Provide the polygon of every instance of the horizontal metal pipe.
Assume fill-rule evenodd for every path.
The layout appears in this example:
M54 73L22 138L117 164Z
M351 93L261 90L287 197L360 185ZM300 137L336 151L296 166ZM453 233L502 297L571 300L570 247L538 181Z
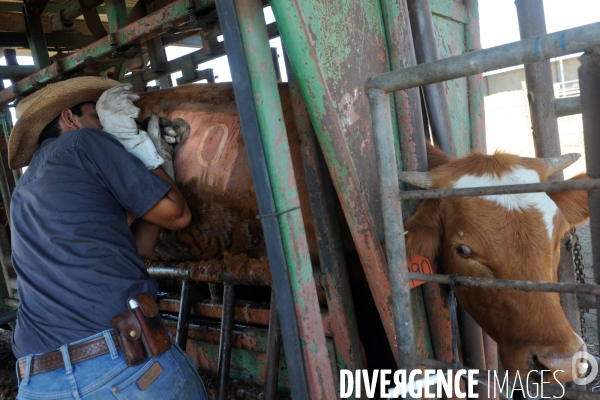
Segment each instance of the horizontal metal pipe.
M595 23L550 34L530 38L509 44L471 52L437 61L397 70L373 76L367 85L367 89L377 89L389 92L396 91L476 74L484 72L517 65L535 62L574 53L585 51L595 45L600 43L600 23Z
M556 118L570 115L579 114L581 113L581 103L579 95L574 97L562 98L554 98L555 116Z
M253 302L242 300L236 302L234 314L234 323L239 324L257 325L267 327L269 324L269 303ZM192 303L190 314L195 317L208 318L216 320L220 319L222 315L222 305L213 303L209 299L205 299ZM159 309L166 312L177 313L179 309L179 300L166 298L159 298L158 303ZM326 336L330 337L334 337L333 319L329 312L321 310L321 315ZM9 299L4 301L7 306L18 306L18 301L16 301L16 305L8 303Z
M185 269L180 269L165 267L148 267L147 272L152 276L158 278L168 278L185 279L189 278L189 270Z
M600 189L600 179L588 179L586 180L571 180L556 182L547 182L528 184L466 188L444 189L439 189L416 191L399 191L398 199L425 199L455 197L483 196L492 195L542 192L554 192L576 190L596 190Z
M58 61L15 83L9 88L0 91L0 104L4 104L15 99L17 95L22 96L31 92L53 81L61 75L77 69L83 68L86 64L86 59L106 57L111 55L114 49L143 42L161 34L165 25L179 23L189 18L189 13L187 9L188 0L178 0L124 27L78 51L69 55ZM214 8L214 0L198 0L196 6L196 11Z
M479 278L463 276L454 276L438 274L432 274L414 273L408 272L408 278L412 280L441 283L442 284L449 284L452 278L457 286L482 287L498 289L502 289L543 292L570 293L600 295L600 285L592 284L578 284L558 282L531 281L484 278Z
M35 66L16 66L9 65L5 66L0 66L0 79L11 79L20 77L24 77L31 74L35 72Z
M235 257L228 261L220 260L215 260L192 262L180 262L176 263L166 262L151 262L147 263L147 269L149 274L157 277L183 279L187 279L197 282L241 284L247 285L264 286L270 286L272 282L269 267L269 263L267 259L255 260L241 257L238 261Z

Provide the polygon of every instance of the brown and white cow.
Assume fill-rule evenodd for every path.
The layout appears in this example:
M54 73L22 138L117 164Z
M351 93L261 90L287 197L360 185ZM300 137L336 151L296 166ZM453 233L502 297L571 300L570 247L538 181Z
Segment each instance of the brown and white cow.
M255 257L266 255L255 195L231 84L184 85L184 86L142 94L139 103L141 120L153 112L170 119L181 118L189 122L190 129L176 150L175 161L176 179L192 209L193 223L182 231L163 234L157 251L164 260L203 260L222 257L227 253L246 253ZM496 278L556 281L560 238L570 227L587 219L587 200L584 192L492 196L485 198L454 198L424 201L406 225L408 252L433 259L439 257L446 273ZM542 364L546 369L564 369L567 373L556 376L561 380L571 380L571 355L582 348L583 342L571 329L560 306L558 294L478 289L464 289L456 293L462 305L499 344L503 365L511 373L518 369L521 373ZM435 168L426 177L434 188L480 186L545 181L550 173L545 161L502 154L488 156L475 154L463 159L452 159L432 148L428 158ZM279 86L293 163L312 260L316 262L316 242L289 93L286 86Z
M583 223L588 217L587 193L583 191L515 194L477 197L457 197L422 201L415 214L405 223L408 258L417 253L432 259L439 258L445 273L476 277L556 282L561 239L570 227ZM564 370L555 374L559 381L572 381L572 355L587 348L581 338L575 334L565 316L557 293L529 292L483 288L461 288L455 292L459 302L487 333L498 342L501 359L505 370L514 375L518 369L521 375L530 370ZM475 153L460 159L452 159L438 149L430 146L428 153L432 169L427 173L403 173L400 179L430 189L479 187L544 182L553 174L579 158L569 155L550 160L521 157L509 154L486 155Z

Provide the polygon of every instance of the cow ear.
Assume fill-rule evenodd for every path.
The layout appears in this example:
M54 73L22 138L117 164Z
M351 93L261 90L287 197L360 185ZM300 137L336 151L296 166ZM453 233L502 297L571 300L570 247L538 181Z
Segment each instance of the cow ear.
M570 226L577 226L587 221L589 217L588 198L587 190L579 190L577 191L569 191L548 193L549 197L554 201L568 222ZM588 179L587 174L579 174L570 180Z
M449 163L453 159L445 153L442 149L433 145L428 142L426 142L428 162L428 167L430 171L442 165Z
M415 214L406 221L405 226L406 234L405 234L407 257L410 259L417 254L434 261L439 249L441 234L440 200L424 200L419 206Z

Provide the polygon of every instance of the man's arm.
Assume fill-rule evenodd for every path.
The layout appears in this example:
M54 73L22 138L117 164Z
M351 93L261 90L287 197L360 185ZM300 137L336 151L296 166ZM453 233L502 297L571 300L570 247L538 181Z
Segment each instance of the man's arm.
M171 189L147 212L142 217L135 221L131 228L133 233L140 257L144 259L150 257L154 254L161 228L162 227L173 230L177 230L185 228L191 221L191 214L188 206L182 194L176 185L164 171L162 168L156 168L152 172L162 178L171 185Z
M157 225L153 224L142 219L138 218L132 225L131 228L137 247L139 256L143 259L150 258L154 254L161 228Z
M191 213L182 193L170 177L165 173L163 169L159 167L151 171L156 175L160 177L170 184L171 188L154 206L140 218L148 222L170 230L179 230L188 226L191 221Z

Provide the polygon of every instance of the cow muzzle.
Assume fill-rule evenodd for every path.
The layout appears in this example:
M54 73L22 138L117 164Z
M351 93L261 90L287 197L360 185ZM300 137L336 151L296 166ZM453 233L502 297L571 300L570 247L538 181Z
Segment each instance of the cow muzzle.
M535 357L542 366L552 371L553 379L559 382L569 382L576 378L581 378L585 376L588 368L588 360L576 357L577 352L587 352L587 346L579 336L573 333L574 337L571 342L570 350L565 352L550 352L542 354L537 354Z

